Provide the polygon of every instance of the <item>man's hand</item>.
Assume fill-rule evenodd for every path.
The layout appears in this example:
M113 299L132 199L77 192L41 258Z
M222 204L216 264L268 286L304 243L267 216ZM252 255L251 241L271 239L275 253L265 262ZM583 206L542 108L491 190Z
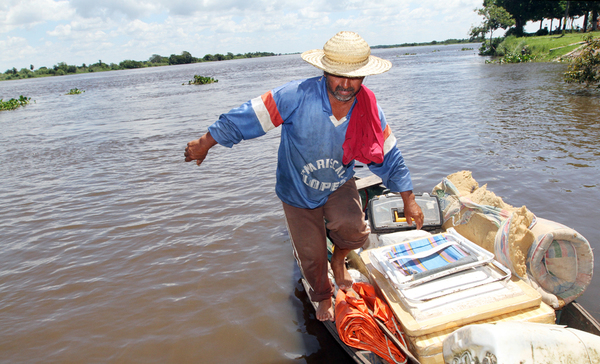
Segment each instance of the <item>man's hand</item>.
M404 215L406 219L408 225L413 225L413 220L416 224L417 229L421 229L423 225L424 220L424 216L422 211L420 207L416 202L414 193L411 191L406 191L400 193L402 197L404 205Z
M184 154L185 158L185 162L189 162L196 159L196 164L200 165L206 157L210 148L211 148L218 143L215 140L211 135L209 131L199 139L188 142Z

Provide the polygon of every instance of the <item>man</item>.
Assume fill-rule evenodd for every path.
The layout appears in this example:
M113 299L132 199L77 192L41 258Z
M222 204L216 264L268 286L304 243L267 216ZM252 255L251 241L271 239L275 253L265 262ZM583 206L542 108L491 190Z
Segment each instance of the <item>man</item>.
M195 160L199 166L214 145L219 144L230 147L242 140L258 137L278 126L282 127L278 158L276 192L282 202L296 260L310 286L309 295L312 301L318 303L316 316L320 321L334 320L332 302L333 288L328 276L328 268L326 238L330 238L334 245L331 267L337 286L344 290L351 288L352 280L345 266L345 258L349 252L364 245L369 233L354 180L354 159L368 164L371 171L381 177L385 185L393 192L400 192L403 199L407 222L421 228L423 221L422 211L415 201L410 174L396 145L396 141L372 92L362 85L365 76L386 72L391 66L391 62L370 55L370 47L357 33L341 32L330 39L323 48L305 52L301 58L325 72L323 76L292 82L270 91L221 116L200 139L189 142L185 150L185 162Z

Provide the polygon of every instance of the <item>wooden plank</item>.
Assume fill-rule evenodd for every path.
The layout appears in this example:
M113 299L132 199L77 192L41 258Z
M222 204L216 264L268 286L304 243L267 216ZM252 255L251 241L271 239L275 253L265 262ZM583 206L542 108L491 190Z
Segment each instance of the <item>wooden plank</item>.
M370 175L370 176L358 179L358 177L355 182L356 182L357 188L358 190L381 184L382 182L381 178L375 175Z

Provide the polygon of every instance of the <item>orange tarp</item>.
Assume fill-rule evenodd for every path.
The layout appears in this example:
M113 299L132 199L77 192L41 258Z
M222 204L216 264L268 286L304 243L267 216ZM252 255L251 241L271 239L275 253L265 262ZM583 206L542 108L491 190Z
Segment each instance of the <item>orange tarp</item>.
M406 346L400 331L399 326L389 307L386 303L376 296L373 286L366 283L353 283L354 292L345 292L339 289L336 297L335 310L336 327L341 340L350 347L371 351L390 363L407 363L406 357L383 332L376 322L376 318L382 321L400 342ZM369 312L369 308L373 312L374 318Z

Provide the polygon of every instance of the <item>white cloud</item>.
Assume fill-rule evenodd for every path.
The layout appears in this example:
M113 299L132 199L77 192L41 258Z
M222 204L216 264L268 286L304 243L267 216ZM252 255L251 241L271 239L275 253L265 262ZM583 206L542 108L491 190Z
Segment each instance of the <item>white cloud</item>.
M74 11L70 7L68 1L38 0L19 0L8 6L0 7L0 33L6 33L14 29L19 28L31 29L33 26L44 23L48 21L57 21L69 19L73 16Z
M303 2L295 0L198 0L26 0L0 6L0 38L4 44L19 36L19 51L3 52L0 62L0 69L30 63L24 54L38 54L35 63L50 66L62 61L72 64L95 62L100 58L105 62L118 62L125 59L145 60L155 53L166 56L186 50L199 57L209 53L268 51L283 53L297 52L321 46L327 39L340 30L356 30L372 45L394 44L468 37L468 29L479 20L473 9L481 5L481 0L449 0L445 2L433 0L310 0Z
M106 32L118 26L118 24L110 20L104 20L100 18L89 18L85 19L77 16L70 23L57 25L54 29L46 32L49 36L57 38L64 41L73 41L71 42L84 41L88 42L105 39L107 35Z
M60 24L52 31L48 31L47 33L52 36L61 37L67 37L71 35L71 25L69 24Z
M19 63L20 67L16 64L11 67L6 65L5 70L14 67L18 69L30 66L27 64L26 66L26 60L36 54L36 49L29 45L26 39L21 37L8 37L3 40L0 39L0 49L6 50L10 50L10 52L0 52L0 64L7 64L15 59L23 61Z
M152 14L162 12L165 8L160 1L128 0L71 0L70 3L74 10L81 16L86 18L91 17L100 17L105 18L126 16L131 19L142 17L146 17Z

